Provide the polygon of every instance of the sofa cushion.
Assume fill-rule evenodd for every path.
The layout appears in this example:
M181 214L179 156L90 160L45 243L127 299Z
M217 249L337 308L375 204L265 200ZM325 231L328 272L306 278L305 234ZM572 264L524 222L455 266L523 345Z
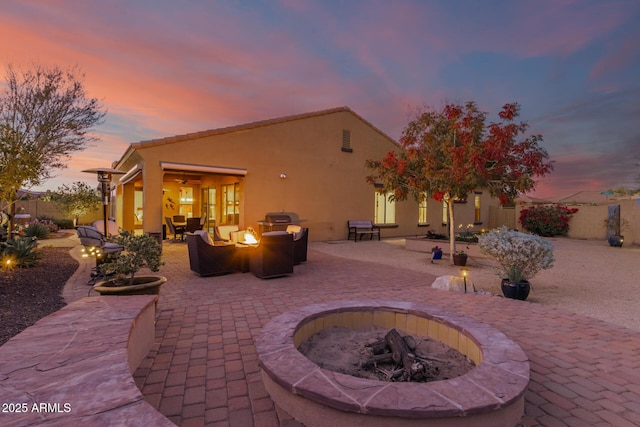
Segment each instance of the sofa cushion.
M218 232L220 236L221 237L226 240L230 240L231 236L229 235L233 232L237 232L239 229L238 225L219 225L221 226L217 226Z
M213 240L207 231L201 230L196 230L195 232L194 230L194 234L198 235L207 243L211 245L212 245L214 244Z
M272 231L270 232L266 232L261 235L263 236L270 236L283 235L290 234L285 231Z
M293 225L293 224L287 226L286 232L294 235L294 240L295 240L299 239L302 233L302 227L298 225Z

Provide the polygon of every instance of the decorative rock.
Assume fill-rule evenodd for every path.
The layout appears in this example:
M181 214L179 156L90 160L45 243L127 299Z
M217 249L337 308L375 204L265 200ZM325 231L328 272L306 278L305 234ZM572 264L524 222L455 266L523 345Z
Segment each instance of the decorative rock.
M459 292L465 292L465 285L464 278L460 276L449 275L445 276L441 276L436 279L430 287L437 289L449 290ZM468 277L466 283L466 292L469 293L473 292L474 288L473 283Z

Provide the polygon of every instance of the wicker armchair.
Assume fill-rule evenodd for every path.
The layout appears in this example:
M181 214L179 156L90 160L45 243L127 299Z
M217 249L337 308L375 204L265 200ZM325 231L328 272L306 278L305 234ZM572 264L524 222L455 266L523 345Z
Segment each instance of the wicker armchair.
M190 269L200 276L206 276L219 275L236 272L235 245L215 245L210 240L208 233L204 231L197 231L194 233L187 233L186 237L189 255Z
M259 244L255 247L251 248L250 261L250 270L255 276L263 279L283 276L288 275L293 273L294 258L293 235L283 231L276 231L262 234Z

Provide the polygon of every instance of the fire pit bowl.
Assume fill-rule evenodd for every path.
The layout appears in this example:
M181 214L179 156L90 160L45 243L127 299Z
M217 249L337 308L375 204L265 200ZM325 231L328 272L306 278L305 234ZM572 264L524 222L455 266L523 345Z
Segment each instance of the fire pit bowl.
M496 329L468 317L423 304L381 301L341 301L307 306L278 316L265 326L256 343L265 387L276 404L290 415L307 426L436 426L515 426L524 414L524 394L529 381L529 359L518 345ZM300 344L319 331L333 326L357 329L373 326L393 328L416 337L428 337L454 348L474 361L477 366L463 376L447 380L424 383L388 382L365 379L322 369L297 350Z

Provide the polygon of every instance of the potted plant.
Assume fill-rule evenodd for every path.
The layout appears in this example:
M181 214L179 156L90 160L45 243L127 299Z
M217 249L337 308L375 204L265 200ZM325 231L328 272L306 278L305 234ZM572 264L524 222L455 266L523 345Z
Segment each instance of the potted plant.
M468 255L462 250L457 250L453 255L453 259L454 265L461 266L466 266Z
M433 264L433 260L437 260L442 259L443 252L441 247L437 246L432 247L432 251L431 249L432 254L431 261Z
M621 219L619 215L610 215L604 220L604 224L607 230L607 240L610 246L615 247L622 247L624 240L624 236L622 235L622 231L627 228L629 224L626 219Z
M481 252L494 258L497 262L496 273L502 278L501 287L505 297L523 300L527 298L530 291L529 279L543 269L551 268L554 262L553 251L553 246L548 240L536 235L511 230L504 226L479 236L478 246Z
M147 268L153 272L159 271L159 267L164 264L161 260L161 246L155 237L148 235L134 235L124 230L119 236L113 237L110 241L124 247L121 252L100 265L100 271L107 279L96 283L94 289L102 295L126 295L159 294L160 286L168 280L162 276L135 276L141 268Z

